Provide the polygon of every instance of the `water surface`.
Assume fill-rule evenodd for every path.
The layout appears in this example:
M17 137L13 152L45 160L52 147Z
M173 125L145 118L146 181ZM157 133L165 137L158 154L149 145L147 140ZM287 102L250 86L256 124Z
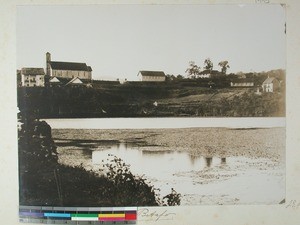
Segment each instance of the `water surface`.
M130 166L132 172L140 176L144 176L153 185L160 190L162 196L169 194L172 188L182 194L182 205L210 204L233 204L244 203L248 204L252 203L256 204L260 203L267 204L279 203L284 197L284 187L283 168L278 164L266 158L228 157L206 157L199 155L195 156L186 152L168 151L158 151L157 147L152 151L153 146L149 146L146 150L140 150L139 147L131 143L121 143L117 144L106 144L92 150L79 150L83 157L78 156L73 160L81 160L86 168L97 170L105 163L111 154L120 158Z
M181 118L107 118L65 119L46 119L45 121L54 129L145 129L168 128L177 128L200 127L217 127L240 128L262 127L266 128L271 127L285 127L285 117L256 118L185 118L179 117Z

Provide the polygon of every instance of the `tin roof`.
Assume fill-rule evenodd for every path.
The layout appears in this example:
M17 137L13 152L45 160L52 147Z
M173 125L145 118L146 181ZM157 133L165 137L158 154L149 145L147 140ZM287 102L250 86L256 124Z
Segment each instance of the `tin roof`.
M277 79L273 77L269 77L262 83L265 84L269 84L273 82L273 81Z
M143 76L150 76L161 77L165 77L165 73L162 71L139 71L139 75L140 74Z
M45 73L43 68L22 68L21 70L21 74L26 75L45 75Z
M230 81L233 83L254 83L253 79L251 78L237 78L239 79L234 79Z
M61 82L57 77L53 77L48 81L51 83L61 83Z
M83 84L83 82L77 77L75 77L67 83L66 86L69 85L74 84L78 85L79 84Z

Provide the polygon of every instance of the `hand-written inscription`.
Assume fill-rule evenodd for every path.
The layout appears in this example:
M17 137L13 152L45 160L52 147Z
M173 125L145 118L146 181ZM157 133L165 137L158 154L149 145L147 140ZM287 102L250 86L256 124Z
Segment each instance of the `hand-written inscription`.
M161 211L151 210L147 208L143 208L138 210L138 220L142 221L151 221L168 220L173 220L176 213L174 213L168 212L167 208Z
M299 209L300 207L300 202L296 200L291 200L286 204L286 208L297 209Z

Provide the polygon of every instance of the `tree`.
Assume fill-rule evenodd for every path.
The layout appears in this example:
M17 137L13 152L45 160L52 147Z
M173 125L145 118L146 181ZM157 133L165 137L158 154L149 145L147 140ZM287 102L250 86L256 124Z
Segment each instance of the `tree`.
M166 81L171 81L175 80L175 76L173 75L167 74L166 77Z
M211 60L209 59L211 58L206 58L208 59L205 59L204 63L204 67L206 70L210 70L210 72L213 68L213 64Z
M196 75L200 73L200 69L201 69L200 67L196 65L194 61L190 61L189 64L189 68L187 68L185 72L188 73L188 76L194 78L195 78Z
M221 63L220 61L218 65L221 67L221 72L224 74L226 74L228 68L230 68L229 64L228 66L228 61L221 61Z
M52 138L51 131L51 127L44 121L40 121L34 118L35 117L34 112L29 111L27 112L20 112L18 115L18 121L20 125L18 131L19 169L22 174L25 171L34 171L37 169L46 168L48 169L57 165L58 161L58 154L56 150L56 146Z
M180 75L177 75L176 79L178 80L182 80L184 77L183 76L179 74Z

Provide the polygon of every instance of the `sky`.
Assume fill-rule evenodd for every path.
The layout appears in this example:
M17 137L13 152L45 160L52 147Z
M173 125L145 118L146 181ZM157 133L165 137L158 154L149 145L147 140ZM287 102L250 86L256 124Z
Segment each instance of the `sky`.
M17 68L28 67L46 67L46 52L50 52L52 61L83 62L92 67L93 71L93 79L102 80L113 80L118 79L138 80L137 74L141 70L163 71L167 74L184 75L190 61L195 61L197 65L203 68L205 59L210 58L214 64L214 69L220 70L218 63L226 59L230 66L228 73L241 71L246 72L257 72L275 69L286 69L285 9L281 5L273 4L240 5L234 4L232 5L103 5L69 6L17 6Z

